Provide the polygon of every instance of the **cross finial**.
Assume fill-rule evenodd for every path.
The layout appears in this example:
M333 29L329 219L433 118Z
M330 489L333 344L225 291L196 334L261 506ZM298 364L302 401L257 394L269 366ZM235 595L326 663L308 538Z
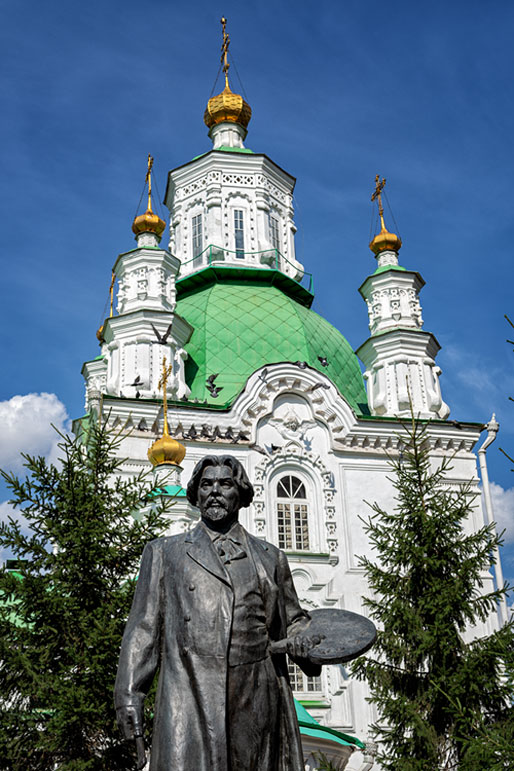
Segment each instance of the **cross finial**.
M381 223L382 230L385 230L385 225L383 217L384 211L382 201L382 191L386 184L386 180L384 177L380 182L380 176L381 175L377 174L375 180L375 190L372 195L371 200L372 202L378 199L378 206Z
M223 71L225 75L225 84L228 89L228 72L230 65L228 62L228 51L230 43L230 38L226 30L227 19L223 16L220 21L222 25L222 29L223 39L221 50L221 62L223 66Z
M154 159L149 153L148 155L148 163L146 176L145 181L148 185L148 210L152 212L151 199L151 173L153 165Z
M167 416L167 383L172 371L172 365L167 366L167 361L164 355L162 363L162 374L158 384L159 389L163 389L163 435L169 436Z
M116 278L116 273L115 275L114 269L112 272L110 288L109 290L110 296L110 316L112 319L113 313L114 291L114 286Z

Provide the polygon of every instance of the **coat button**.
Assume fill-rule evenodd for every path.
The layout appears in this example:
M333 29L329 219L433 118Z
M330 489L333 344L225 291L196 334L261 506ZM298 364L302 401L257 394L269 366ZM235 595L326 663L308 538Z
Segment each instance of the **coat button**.
M184 621L186 622L190 622L191 620L191 619L190 615L185 615L184 617Z
M190 584L189 586L189 590L192 591L194 591L196 587L195 586L194 584Z
M187 655L189 651L190 650L186 647L183 647L182 651L183 655Z

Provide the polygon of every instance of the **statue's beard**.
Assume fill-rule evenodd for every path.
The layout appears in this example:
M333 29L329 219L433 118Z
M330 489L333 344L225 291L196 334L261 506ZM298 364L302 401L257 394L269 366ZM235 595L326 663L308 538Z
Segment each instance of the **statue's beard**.
M214 522L219 522L224 520L229 516L228 511L224 503L218 499L214 501L208 501L205 507L203 514L206 518Z

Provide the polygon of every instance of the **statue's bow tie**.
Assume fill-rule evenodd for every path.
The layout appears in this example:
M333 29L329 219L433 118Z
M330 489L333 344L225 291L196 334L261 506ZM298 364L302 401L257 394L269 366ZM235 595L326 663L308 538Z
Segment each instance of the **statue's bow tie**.
M235 560L243 558L247 556L245 551L242 547L241 543L232 537L224 535L220 535L214 540L214 544L219 555L223 563L228 563Z

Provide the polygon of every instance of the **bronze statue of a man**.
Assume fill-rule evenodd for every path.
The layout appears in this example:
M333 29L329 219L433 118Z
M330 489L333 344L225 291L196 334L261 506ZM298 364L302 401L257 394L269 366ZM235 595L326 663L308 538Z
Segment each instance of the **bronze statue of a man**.
M285 554L274 546L250 535L238 522L238 510L251 504L254 491L241 464L233 456L205 456L196 466L187 489L187 499L201 510L201 522L189 533L157 539L146 546L132 606L122 643L115 694L118 721L126 738L134 738L142 733L143 700L158 669L159 673L150 764L151 771L304 771L300 738L284 654L271 654L271 643L287 638L286 651L307 675L319 675L320 667L307 659L307 651L320 640L301 635L310 618L299 604Z

